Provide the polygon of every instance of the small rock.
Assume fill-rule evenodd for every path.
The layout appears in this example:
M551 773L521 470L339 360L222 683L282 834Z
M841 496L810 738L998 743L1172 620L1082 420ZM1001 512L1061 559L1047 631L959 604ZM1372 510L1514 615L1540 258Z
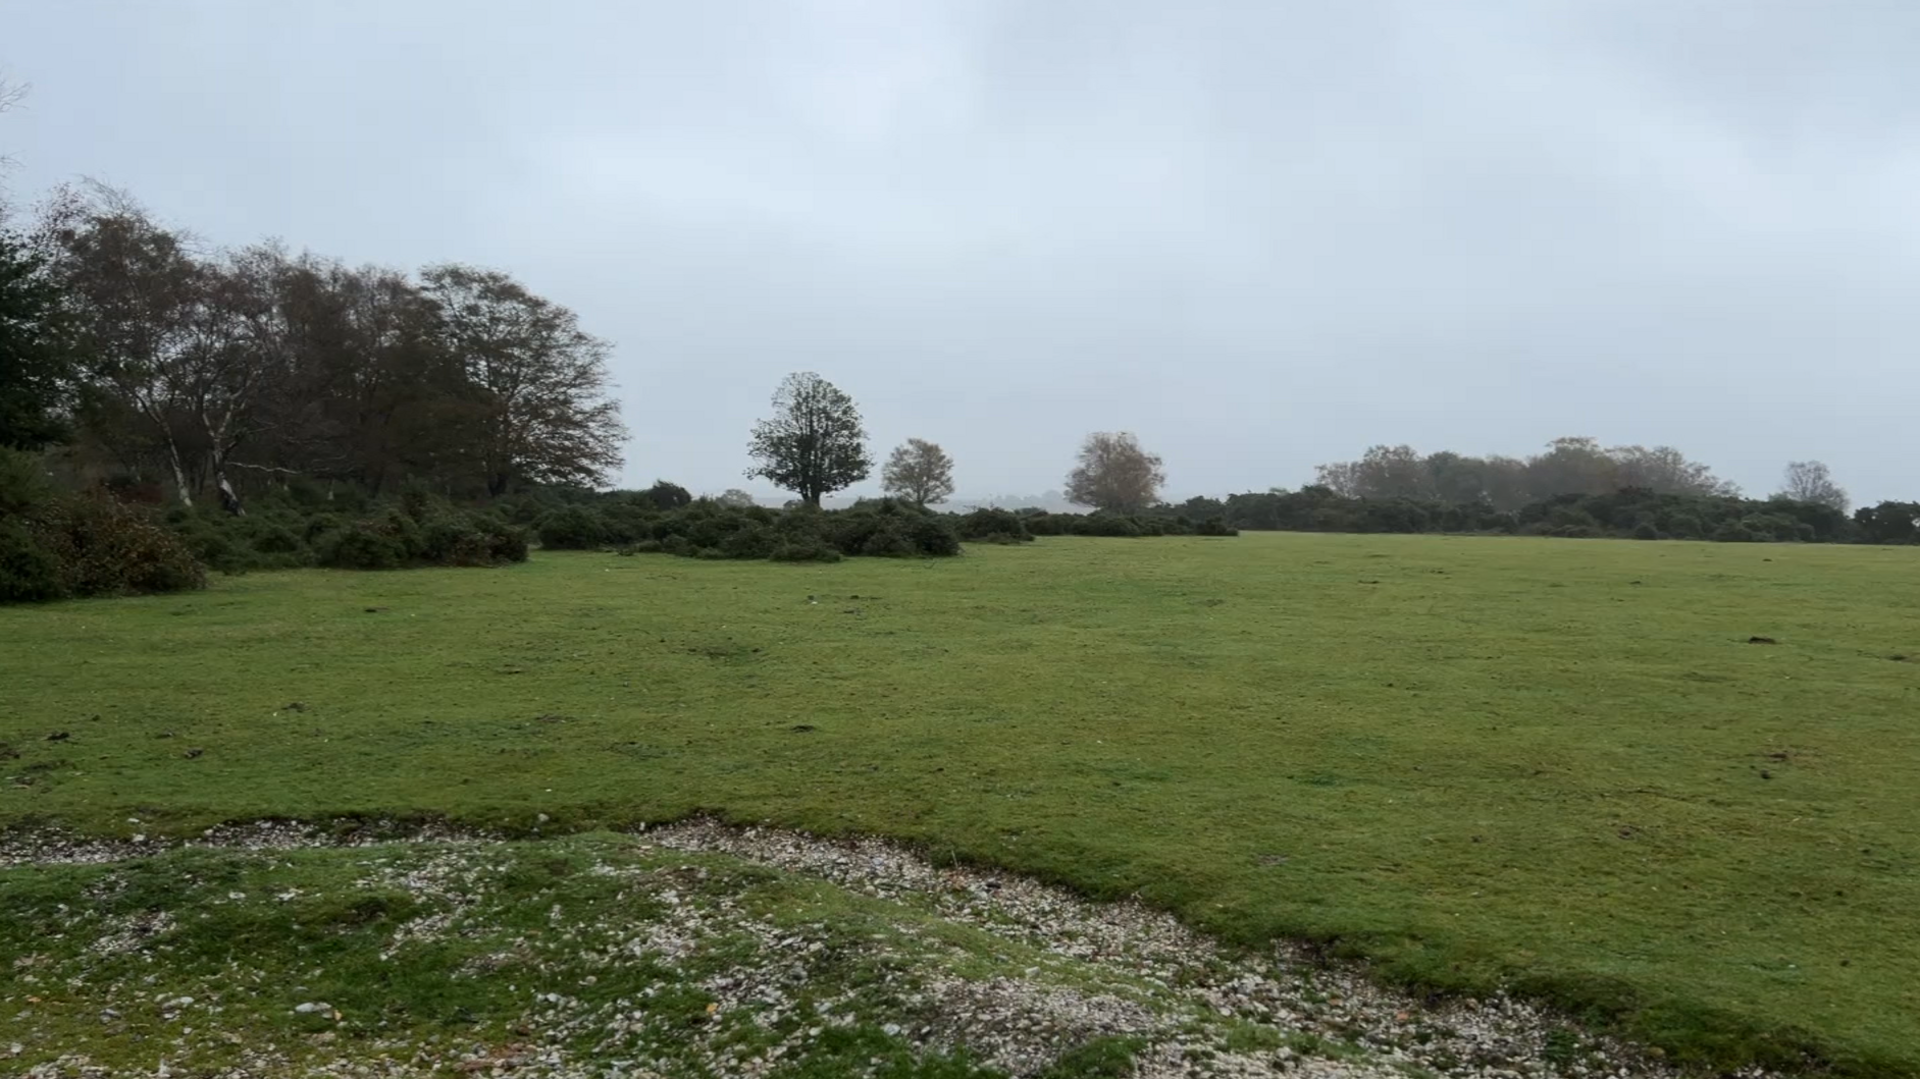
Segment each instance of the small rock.
M293 1011L298 1014L315 1014L330 1013L332 1009L329 1004L322 1002L304 1002L295 1006Z

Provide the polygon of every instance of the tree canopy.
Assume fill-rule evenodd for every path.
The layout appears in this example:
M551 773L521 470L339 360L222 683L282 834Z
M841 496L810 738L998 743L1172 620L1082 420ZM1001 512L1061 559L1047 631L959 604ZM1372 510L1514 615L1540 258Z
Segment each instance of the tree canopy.
M1066 497L1073 503L1115 513L1138 513L1157 502L1159 489L1166 481L1161 459L1147 452L1132 432L1097 432L1088 435L1079 452L1077 464L1066 479Z
M883 490L890 495L911 501L918 506L934 505L947 501L955 491L951 458L938 444L912 437L893 451L882 471Z
M805 505L818 507L823 497L868 477L873 465L865 446L866 435L858 408L849 396L814 372L799 372L786 377L772 399L774 415L755 424L748 450L755 463L746 473L747 478L765 478L779 488L795 493Z

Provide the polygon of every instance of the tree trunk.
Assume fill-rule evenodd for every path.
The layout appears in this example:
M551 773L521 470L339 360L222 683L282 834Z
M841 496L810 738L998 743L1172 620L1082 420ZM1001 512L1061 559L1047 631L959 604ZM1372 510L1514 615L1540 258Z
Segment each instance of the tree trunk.
M217 462L215 466L216 485L223 510L234 516L244 516L245 512L242 502L229 481L223 464Z
M189 508L193 505L191 491L177 443L169 434L166 440L170 463L179 497L183 505Z

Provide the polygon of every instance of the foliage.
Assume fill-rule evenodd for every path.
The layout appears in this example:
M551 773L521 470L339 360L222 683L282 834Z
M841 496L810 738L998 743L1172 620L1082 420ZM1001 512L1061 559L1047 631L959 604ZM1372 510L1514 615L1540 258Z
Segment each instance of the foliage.
M959 538L965 541L978 541L1012 543L1032 541L1033 535L1022 516L1009 510L994 508L980 508L954 518L954 526Z
M1862 543L1905 545L1920 543L1920 502L1903 502L1887 501L1872 507L1864 507L1854 512L1853 523Z
M501 494L519 481L596 485L621 463L618 448L626 439L617 402L608 395L607 343L582 331L574 312L534 294L503 272L449 264L427 268L422 275L424 293L437 304L448 347L480 397L478 457L489 494Z
M140 508L127 505L105 495L62 495L34 510L28 524L36 542L57 566L60 597L116 596L189 590L205 587L204 569L181 538Z
M837 561L842 557L942 557L960 554L960 539L951 517L892 500L864 501L849 509L828 511L804 507L779 512L762 507L736 507L702 499L679 511L654 515L646 521L645 537L622 548L633 553L658 552L710 559L770 559L776 561Z
M53 492L41 460L34 454L0 446L0 519L23 514L53 498Z
M1604 448L1593 438L1570 437L1553 440L1544 452L1525 459L1497 456L1481 458L1445 451L1423 456L1408 445L1370 447L1359 460L1318 466L1315 485L1349 498L1416 503L1484 504L1503 512L1517 511L1527 504L1569 494L1598 495L1622 488L1642 488L1666 495L1735 496L1737 487L1714 476L1710 468L1667 446L1646 447L1637 445Z
M872 465L865 447L866 434L857 407L849 396L813 372L800 372L787 376L772 399L775 415L754 425L748 449L756 464L745 473L750 478L765 478L781 489L793 492L808 506L819 507L822 497L867 477Z
M650 504L653 508L661 510L670 510L683 508L693 501L691 493L683 486L664 480L656 480L651 487L638 493L638 498Z
M364 503L348 498L330 503L293 490L277 491L253 500L245 517L207 509L173 507L164 520L207 568L227 574L315 565L351 569L394 569L415 566L495 566L527 560L527 531L490 512L460 507L418 488L410 488L398 500ZM334 513L329 504L347 513Z
M1840 513L1845 513L1850 506L1850 499L1846 491L1834 481L1827 466L1820 461L1796 461L1786 466L1782 488L1777 497L1790 501L1815 503L1827 506Z
M1167 481L1161 459L1145 451L1132 432L1096 432L1087 436L1080 449L1076 465L1066 479L1066 496L1071 502L1111 513L1126 514L1141 512L1156 504L1159 488Z
M912 438L893 451L882 471L882 487L887 494L923 507L946 502L956 490L952 474L953 463L949 455L937 444L917 438Z
M19 237L0 227L0 448L32 450L66 439L70 434L69 421L80 380L78 356L73 343L71 321L60 301L60 291L44 271L43 260Z
M554 549L594 549L612 538L602 514L590 507L579 505L569 505L554 510L541 517L536 527L543 547Z
M35 602L59 598L64 592L59 562L52 552L36 537L23 520L16 518L0 517L0 603Z
M350 485L377 496L417 478L450 498L497 496L535 483L595 485L618 465L624 432L606 372L607 345L580 329L575 315L498 272L451 265L431 267L418 279L262 244L236 250L208 250L117 191L91 185L54 193L34 230L40 276L62 299L64 350L85 360L76 382L75 433L86 455L124 469L136 483L162 482L185 505L212 491L229 508L297 476Z
M1089 541L969 546L966 558L791 567L552 552L509 574L253 574L156 601L0 609L1 739L24 753L0 774L39 777L0 801L0 827L34 819L91 833L187 836L230 819L386 814L545 834L679 818L697 809L835 834L879 832L970 863L1005 866L1103 896L1133 895L1239 944L1336 939L1386 979L1474 995L1504 984L1603 1016L1717 1070L1811 1042L1830 1060L1920 1066L1910 1007L1920 953L1886 943L1912 937L1920 895L1920 799L1913 660L1920 550L1845 547L1244 533L1238 540ZM188 662L215 647L216 669ZM516 904L544 920L548 901Z
M1320 485L1299 490L1236 494L1222 501L1221 524L1237 529L1367 533L1516 533L1569 538L1710 539L1723 541L1876 542L1912 542L1898 539L1871 540L1871 535L1900 535L1898 525L1876 530L1859 522L1878 521L1877 510L1861 510L1852 521L1831 505L1785 499L1751 500L1728 495L1684 495L1631 487L1594 495L1566 494L1526 504L1515 512L1501 512L1486 502L1460 504L1409 499L1375 499L1344 496ZM1173 507L1156 510L1161 516L1175 512Z

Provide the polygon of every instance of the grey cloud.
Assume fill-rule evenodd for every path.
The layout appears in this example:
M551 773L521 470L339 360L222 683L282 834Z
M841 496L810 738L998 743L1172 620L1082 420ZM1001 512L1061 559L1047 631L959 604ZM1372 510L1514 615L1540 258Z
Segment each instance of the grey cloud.
M1908 297L1920 269L1919 8L1883 4L1457 3L872 2L647 4L451 2L268 5L245 0L66 0L8 14L0 66L36 85L30 109L0 122L0 143L20 159L16 192L85 172L127 185L162 213L222 243L270 235L346 258L409 266L452 258L505 267L613 339L630 422L629 481L663 475L711 492L739 484L746 430L785 371L816 368L858 398L881 450L911 434L944 442L965 494L1056 488L1084 431L1128 427L1164 456L1178 493L1290 485L1376 441L1517 454L1564 433L1679 445L1754 491L1770 491L1786 459L1823 457L1858 498L1907 497L1920 310Z

